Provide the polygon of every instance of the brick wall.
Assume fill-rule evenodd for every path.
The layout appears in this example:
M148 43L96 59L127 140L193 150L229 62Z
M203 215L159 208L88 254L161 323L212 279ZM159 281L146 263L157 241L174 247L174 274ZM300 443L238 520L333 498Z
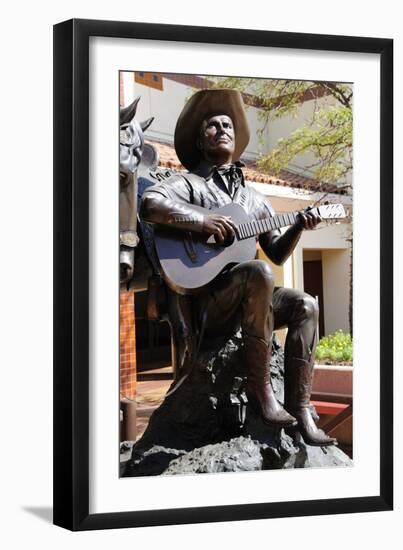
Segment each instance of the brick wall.
M134 306L134 292L122 291L120 293L120 398L125 399L134 400L136 393L136 364L135 329Z

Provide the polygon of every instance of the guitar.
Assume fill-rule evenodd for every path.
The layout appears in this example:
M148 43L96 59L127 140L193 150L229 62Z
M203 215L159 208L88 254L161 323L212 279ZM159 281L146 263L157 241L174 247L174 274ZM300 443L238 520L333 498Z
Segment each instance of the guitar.
M226 268L232 265L254 259L256 255L256 237L261 234L276 229L294 224L297 220L299 212L289 212L258 220L251 219L240 204L232 203L219 208L210 210L192 205L192 207L207 215L215 213L225 216L230 216L237 226L236 235L232 240L220 244L215 242L214 237L200 233L186 232L164 226L156 227L154 235L156 252L159 260L163 277L169 287L179 294L194 294L201 290ZM312 209L324 220L345 218L346 214L342 204L327 204Z

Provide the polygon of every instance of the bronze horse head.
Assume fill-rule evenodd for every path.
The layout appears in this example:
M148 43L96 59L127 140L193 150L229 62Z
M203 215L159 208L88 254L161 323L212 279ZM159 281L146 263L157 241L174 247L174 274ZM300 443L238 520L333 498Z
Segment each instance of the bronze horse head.
M130 105L120 110L120 191L119 206L120 228L120 283L128 283L133 276L134 266L134 250L138 243L137 228L137 170L140 163L144 145L144 132L153 121L153 117L141 123L134 119L140 97L137 97Z

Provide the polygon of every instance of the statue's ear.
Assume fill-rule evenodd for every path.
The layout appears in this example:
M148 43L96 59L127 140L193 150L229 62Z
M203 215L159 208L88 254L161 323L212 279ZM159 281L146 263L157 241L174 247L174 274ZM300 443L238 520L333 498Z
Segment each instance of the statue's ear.
M151 125L154 119L154 117L152 117L140 123L143 132L145 132L150 125Z
M124 108L120 109L120 125L124 124L128 124L134 117L136 113L138 103L140 99L139 95L130 105Z

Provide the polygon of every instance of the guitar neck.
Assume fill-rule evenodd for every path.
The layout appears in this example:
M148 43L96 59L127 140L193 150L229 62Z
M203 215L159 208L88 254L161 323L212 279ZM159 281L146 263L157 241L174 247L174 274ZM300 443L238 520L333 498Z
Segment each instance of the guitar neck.
M257 236L272 230L292 225L297 221L299 212L286 212L288 213L278 214L272 217L256 220L252 220L238 225L238 238L241 240Z

